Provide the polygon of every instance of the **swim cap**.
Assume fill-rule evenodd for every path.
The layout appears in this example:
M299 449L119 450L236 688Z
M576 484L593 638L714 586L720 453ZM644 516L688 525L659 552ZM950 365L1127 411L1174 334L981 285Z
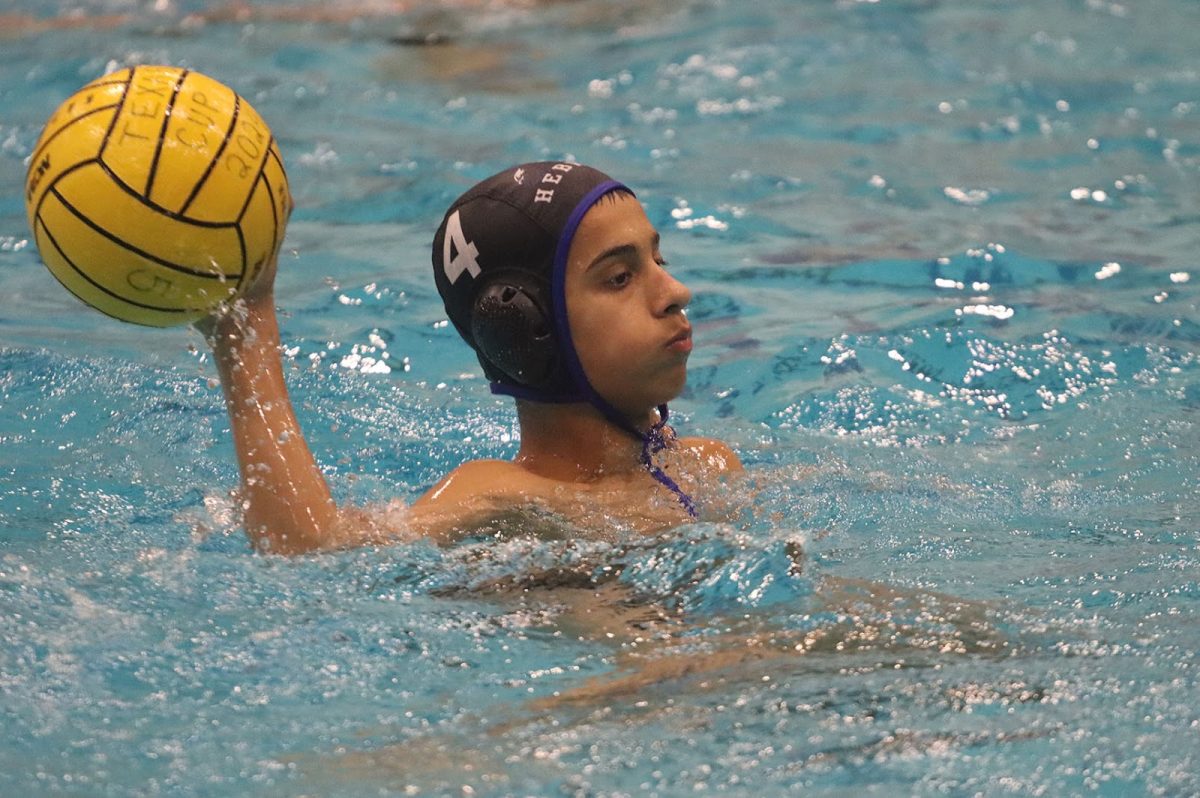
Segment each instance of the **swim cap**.
M633 194L627 187L595 169L578 163L538 162L514 166L475 185L450 206L434 238L432 256L435 280L451 323L475 351L494 392L546 402L593 401L593 393L571 340L565 305L565 269L570 245L582 217L601 197L616 191Z

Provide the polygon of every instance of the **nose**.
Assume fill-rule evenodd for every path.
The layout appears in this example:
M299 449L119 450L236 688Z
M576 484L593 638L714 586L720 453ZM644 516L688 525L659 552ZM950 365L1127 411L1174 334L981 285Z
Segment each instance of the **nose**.
M658 304L660 313L665 316L683 312L692 299L691 291L672 274L662 267L657 265L661 281Z

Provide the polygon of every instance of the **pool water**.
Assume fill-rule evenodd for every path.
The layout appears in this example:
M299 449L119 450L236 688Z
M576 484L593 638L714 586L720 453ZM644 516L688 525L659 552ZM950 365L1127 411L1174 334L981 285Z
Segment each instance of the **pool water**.
M0 784L2 795L357 795L1200 794L1200 266L1195 255L1200 209L1200 6L1188 0L957 3L827 0L413 4L401 12L355 19L338 3L307 6L309 19L263 3L254 17L236 21L201 4L81 3L0 4L0 261L8 294L0 306ZM78 86L105 71L144 61L188 65L229 83L253 102L278 135L297 202L277 285L289 377L300 419L339 499L372 507L412 499L464 458L511 456L519 433L509 403L489 396L477 364L446 322L429 275L428 244L445 205L472 182L518 160L577 157L632 184L662 232L671 267L692 289L697 342L688 390L671 408L681 433L720 436L736 448L752 475L734 522L692 524L646 540L472 540L446 550L420 543L292 559L252 556L228 496L238 477L219 388L198 333L125 326L79 306L38 262L20 200L26 160L46 116ZM74 12L94 21L53 27L45 20Z

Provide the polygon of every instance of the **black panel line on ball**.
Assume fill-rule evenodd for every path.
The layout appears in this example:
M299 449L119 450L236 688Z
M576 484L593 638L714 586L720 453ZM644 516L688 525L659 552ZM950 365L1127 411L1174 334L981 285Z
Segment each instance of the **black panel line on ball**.
M270 179L264 174L262 177L266 185L268 193L268 200L271 208L273 224L272 231L272 245L271 252L276 252L281 242L278 240L278 233L282 228L275 203L274 196Z
M274 139L273 135L268 137L268 142L259 164L256 177L261 176L265 167L267 160L270 155L271 149ZM254 192L250 191L247 195L242 207L236 218L239 225L248 208Z
M277 259L279 248L282 244L280 233L283 229L284 220L280 220L275 201L275 196L272 183L266 172L264 163L259 175L259 179L265 186L267 193L267 199L272 215L272 239L268 257ZM282 160L277 149L275 140L272 136L268 151L269 159L276 163L281 172L282 178L280 188L285 191L288 184ZM256 279L264 264L257 265L251 278Z
M30 159L30 169L33 169L40 160L43 153L57 137L72 127L78 122L94 114L99 113L118 107L119 103L115 103L110 105L99 107L77 117L67 124L63 126L42 143L42 146L38 148Z
M184 218L174 211L156 204L140 194L126 183L109 168L102 160L95 158L78 163L63 172L54 179L53 184L57 185L62 179L76 171L94 164L104 171L106 175L114 185L140 204L158 214L199 227L215 229L226 229L234 226L233 222L211 222ZM40 213L40 207L49 193L44 193L38 205L37 213Z
M281 229L280 222L275 204L271 181L266 175L265 172L260 176L266 187L268 196L268 200L271 210L273 223L272 230L272 240L270 252L274 258L280 243L278 238L278 234Z
M112 171L107 164L98 160L95 163L101 168L117 187L144 206L157 213L172 219L196 226L216 229L227 228L234 226L233 222L217 222L194 219L190 219L173 210L160 205L140 194ZM76 166L63 175L80 167Z
M228 128L216 152L202 175L193 188L187 199L181 207L179 212L181 216L186 213L191 204L196 198L219 161L227 146L237 122L240 110L240 96L234 92L234 108Z
M195 309L185 309L155 306L135 301L122 296L99 284L80 268L67 256L43 221L39 219L39 228L67 264L82 278L98 290L121 302L148 310L170 313L186 313L191 312ZM56 278L60 284L81 301L90 306L95 307L91 302L72 289L55 274ZM95 308L106 315L125 322L130 320L113 315L99 308Z
M137 66L130 69L125 91L116 105L116 110L103 137L98 153L98 158L102 161L104 155L116 124L121 115L125 101L128 99L134 78L137 71Z
M54 187L61 180L74 172L95 164L102 167L104 165L97 159L92 159L78 163L66 170L55 179L39 200L34 212L34 218L40 218L42 207L46 200L54 191Z
M101 228L72 205L58 191L56 187L49 190L68 211L93 230L114 243L143 258L173 271L198 277L222 281L240 279L242 273L232 274L214 274L210 271L201 271L193 268L170 262L145 251ZM231 225L222 225L227 228ZM240 229L238 233L240 238Z
M277 147L277 142L272 135L272 145L269 149L270 158L275 161L283 177L283 186L288 185L287 170Z
M264 187L267 193L267 202L270 208L272 216L272 236L271 245L268 251L268 258L276 257L278 243L279 220L275 205L271 182L264 170L260 174L251 193L257 192L260 182ZM255 280L261 269L265 265L265 261L251 265L245 255L243 262L248 267L243 274L243 280L247 279ZM239 223L238 228L240 234L242 228Z
M144 193L146 197L150 198L167 131L175 103L181 90L183 83L191 72L185 68L178 77L174 85L172 93L165 110L154 153L148 175Z
M128 85L132 79L132 71L137 67L125 67L124 69L109 73L100 77L85 85L80 91L93 88L116 85ZM131 74L125 78L119 78L113 77L121 71L127 71Z
M249 266L247 259L247 249L244 234L239 224L236 229L241 255L241 261L243 265L243 270L237 277L237 282L236 286L239 291L242 287L242 283L247 273L247 266Z
M45 148L59 135L77 122L95 113L102 112L120 105L119 99L117 102L90 110L75 117L61 127L36 150L31 158L31 163L36 162ZM107 86L120 85L127 85L126 80L110 80L104 81L98 80L83 87L67 97L59 106L65 105L88 92Z

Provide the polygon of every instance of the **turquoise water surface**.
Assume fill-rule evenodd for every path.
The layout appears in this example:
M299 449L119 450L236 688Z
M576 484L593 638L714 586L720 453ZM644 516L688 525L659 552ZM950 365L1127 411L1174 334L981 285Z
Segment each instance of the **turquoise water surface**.
M338 2L289 8L260 3L245 17L203 3L0 3L0 262L6 286L0 321L0 795L184 795L1194 795L1200 794L1200 268L1196 254L1200 216L1200 6L1190 0L661 2L421 3L357 16ZM107 71L147 61L190 66L232 85L260 110L278 136L297 203L277 284L287 369L299 417L339 499L372 507L411 500L464 458L512 456L519 435L509 401L491 397L473 357L446 322L429 273L429 241L446 205L472 182L520 160L575 157L629 182L649 209L675 273L692 288L696 344L688 390L671 408L681 433L720 436L736 448L753 475L735 522L688 525L652 539L469 541L446 550L420 543L293 559L251 555L229 494L238 479L221 394L199 333L124 326L83 307L44 270L30 242L21 198L26 162L46 116L79 85ZM673 617L665 632L642 621L661 612Z

